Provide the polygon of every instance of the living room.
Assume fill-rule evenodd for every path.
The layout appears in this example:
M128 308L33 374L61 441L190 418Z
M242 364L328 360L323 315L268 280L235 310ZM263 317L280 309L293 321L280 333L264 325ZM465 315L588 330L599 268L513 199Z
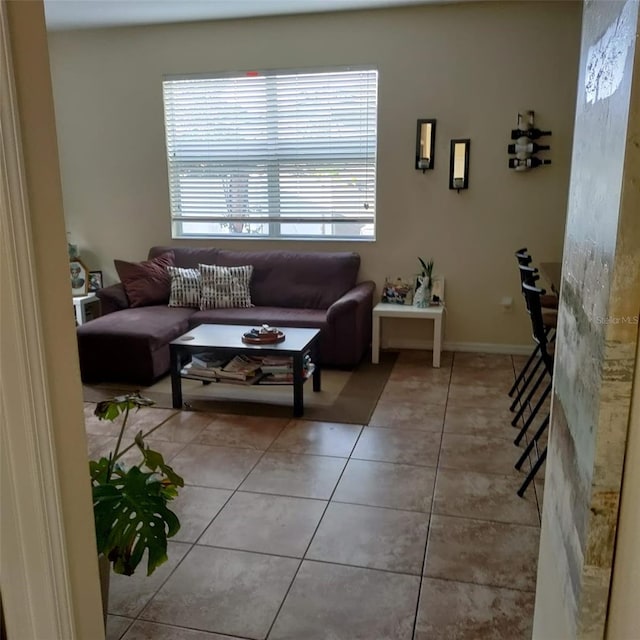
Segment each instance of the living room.
M118 280L112 260L144 260L151 246L171 244L162 90L164 75L253 70L370 65L379 71L376 221L375 237L358 242L324 240L320 242L260 240L261 249L357 251L362 258L360 280L373 280L380 289L386 277L409 277L419 269L418 256L434 259L435 272L446 276L448 314L446 342L452 347L494 350L529 344L525 310L516 302L506 314L500 302L506 296L518 301L518 280L512 271L513 250L526 245L538 261L558 261L561 256L571 153L580 29L580 3L478 3L474 2L363 11L131 27L49 32L49 42L67 230L89 269L103 270L105 286ZM551 131L552 165L523 173L509 170L507 148L520 111L535 109L537 127ZM469 188L458 193L448 188L450 139L471 138ZM437 118L434 169L424 172L414 169L416 122L421 118ZM388 347L426 347L423 327L390 323ZM256 250L254 238L208 242L225 249Z
M568 189L579 48L581 4L567 3L475 3L315 16L300 16L215 23L49 33L66 226L92 268L104 270L106 284L116 281L112 259L144 260L150 245L171 242L160 88L163 74L222 70L232 68L290 68L290 51L296 51L295 68L370 63L380 71L376 242L325 242L320 250L352 249L362 255L362 275L381 284L386 276L414 273L417 255L432 256L447 281L448 322L445 349L508 352L531 341L513 267L513 249L527 244L539 261L560 259ZM60 398L80 398L77 365L64 356L74 351L60 277L63 256L48 242L63 236L55 178L56 154L47 102L33 86L47 86L48 69L42 67L43 41L39 24L14 11L11 20L18 93L26 105L23 120L38 278L41 285L40 304L48 311L44 331L50 380L55 394L51 407L54 423L66 427L51 430L57 445L57 459L62 468L61 490L67 509L72 496L88 499L78 487L82 470L74 464L81 456L71 435L78 434L80 415L66 419ZM534 108L540 127L552 129L552 166L519 175L506 169L508 135L522 109ZM70 558L74 598L87 602L89 614L78 615L78 626L90 629L96 594L81 579L93 570L79 567L92 551L78 529L69 526L63 536L75 551ZM470 188L459 193L447 189L448 141L459 136L471 138ZM413 167L416 119L437 117L436 167L424 174ZM385 347L430 347L417 326L412 333L393 325ZM260 245L308 250L309 243L269 241ZM221 241L228 248L256 248L252 240ZM515 302L513 313L505 313L499 301L510 296ZM551 610L561 607L559 599L544 604ZM545 559L564 558L557 548ZM5 375L2 386L14 384Z

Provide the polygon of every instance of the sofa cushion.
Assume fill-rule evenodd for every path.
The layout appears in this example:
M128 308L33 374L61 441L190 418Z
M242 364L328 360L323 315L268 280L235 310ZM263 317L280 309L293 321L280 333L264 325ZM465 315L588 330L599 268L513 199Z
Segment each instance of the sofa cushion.
M249 285L253 269L252 265L247 265L232 267L200 264L199 268L201 275L201 295L200 306L201 310L224 308L247 308L252 306Z
M122 283L131 308L157 304L166 304L170 296L170 277L166 267L174 265L174 251L168 251L150 260L137 263L115 259L114 265Z
M199 264L217 264L218 249L201 247L183 247L161 246L154 246L149 251L148 257L151 259L169 251L174 251L175 257L175 266L185 268L193 268L197 269Z
M244 325L254 327L260 327L263 323L278 328L287 327L318 328L322 329L326 323L326 312L322 310L269 307L254 307L250 308L239 308L215 309L195 312L189 319L190 329L200 324L225 324Z
M201 275L199 269L184 268L168 266L167 269L170 276L170 297L168 307L190 307L199 308L201 295Z
M258 306L317 309L326 309L356 284L360 262L359 254L349 252L311 252L307 253L283 251L245 252L218 250L215 264L226 266L253 265L253 273L250 287L252 303Z
M77 332L82 378L85 382L107 381L148 385L169 370L169 350L168 343L189 330L189 317L194 313L194 309L186 308L172 308L162 305L125 309L97 318L78 327Z

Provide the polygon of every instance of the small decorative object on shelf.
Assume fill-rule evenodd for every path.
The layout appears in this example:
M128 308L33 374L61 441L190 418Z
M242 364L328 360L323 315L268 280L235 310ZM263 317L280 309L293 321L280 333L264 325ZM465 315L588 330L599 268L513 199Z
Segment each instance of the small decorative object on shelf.
M77 257L69 261L70 275L70 282L73 296L84 296L88 294L89 280L89 273L86 267L80 259Z
M103 288L103 278L101 270L96 270L94 271L89 271L89 285L88 290L90 293L95 292Z
M431 298L432 282L432 275L434 263L432 259L426 263L422 258L418 257L418 259L422 267L422 272L416 277L416 288L413 300L414 306L421 308L429 306Z
M525 171L540 166L551 164L551 160L538 158L532 155L539 152L547 151L550 149L550 145L543 145L533 141L545 136L553 135L551 131L545 131L535 128L534 123L534 111L529 111L524 115L518 112L518 122L517 129L511 131L511 139L516 142L508 145L508 153L516 156L508 160L508 167L518 171Z
M264 323L260 329L255 328L250 331L243 334L242 339L243 342L249 344L272 344L281 342L285 340L285 333Z
M387 277L383 286L381 301L385 303L402 304L412 304L413 285L399 277L394 280L388 277Z

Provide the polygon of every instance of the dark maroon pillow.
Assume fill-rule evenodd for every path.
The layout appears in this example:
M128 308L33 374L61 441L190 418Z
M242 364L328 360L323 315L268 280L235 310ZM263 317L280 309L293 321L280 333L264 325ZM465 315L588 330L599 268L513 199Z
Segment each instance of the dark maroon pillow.
M121 260L114 260L114 264L124 288L131 307L138 307L156 304L167 304L170 296L170 276L166 267L174 265L175 257L173 251L169 251L150 260L137 263L128 262Z

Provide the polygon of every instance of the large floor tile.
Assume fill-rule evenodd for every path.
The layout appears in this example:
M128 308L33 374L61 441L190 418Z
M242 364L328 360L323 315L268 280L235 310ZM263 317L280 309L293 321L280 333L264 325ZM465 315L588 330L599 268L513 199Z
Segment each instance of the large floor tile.
M448 402L450 406L492 408L497 409L508 408L510 401L505 390L501 387L482 385L478 383L466 384L454 384L452 383L449 388Z
M437 466L441 436L440 432L419 431L419 430L367 427L361 435L352 456L353 459L358 459L388 462L394 462L424 466Z
M183 450L186 445L180 442L174 442L163 440L158 440L150 436L144 438L144 442L145 446L159 453L163 456L164 462L169 464L173 467L173 459ZM122 440L122 444L127 446L132 445L126 452L123 448L123 454L120 460L127 464L140 464L142 460L142 453L135 443ZM179 469L175 468L174 469L179 475L183 475Z
M172 462L173 468L183 476L186 484L190 484L214 488L229 489L236 489L242 482L260 458L263 452L248 450L211 446L191 443L185 446Z
M531 639L534 599L534 593L450 581L424 578L422 587L414 640L527 640Z
M287 423L287 419L250 416L220 415L203 429L193 441L201 444L234 447L264 451L270 446Z
M294 559L209 547L195 546L141 614L142 619L188 627L195 629L256 639L265 638L297 570L300 561Z
M508 392L515 380L513 369L510 367L505 367L493 368L489 370L473 367L455 367L454 365L450 381L452 385L473 385L477 384L494 388L502 393L507 397Z
M420 574L423 560L428 526L428 514L422 513L338 503L331 503L328 508L316 533L306 558L314 560L386 570L402 573Z
M444 432L454 434L494 437L499 437L512 442L518 432L510 425L513 415L505 404L504 408L500 407L468 407L449 405L446 411L444 423Z
M490 354L471 352L455 352L453 360L453 370L470 369L476 369L485 370L488 376L492 374L494 370L501 369L513 370L513 365L512 356L507 354Z
M168 505L177 515L181 524L181 528L173 539L177 541L195 542L229 499L232 494L232 490L225 490L187 485L179 489L179 496Z
M433 354L432 350L403 349L399 352L394 369L413 365L425 365L431 368L432 364ZM449 351L441 351L441 365L440 369L451 369L453 361L453 352Z
M369 422L369 426L376 426L390 428L394 427L430 431L441 432L443 428L445 409L444 405L431 405L423 403L418 399L412 402L400 401L387 397L385 401L379 401Z
M408 388L417 389L430 385L442 386L448 384L450 380L451 372L449 368L433 368L431 361L427 364L420 364L396 365L389 376L388 383L401 382L407 385Z
M133 624L122 640L237 640L229 636L212 633L185 628L139 620Z
M433 384L427 385L423 388L411 389L406 387L402 381L388 381L378 401L384 404L391 402L400 403L406 402L411 403L421 403L429 405L442 406L446 405L449 385L448 381L437 384Z
M426 402L431 398L433 393L437 395L437 404L442 396L446 397L446 393L450 380L450 372L447 370L435 369L418 371L413 367L410 369L404 370L400 368L395 370L395 374L390 375L384 390L388 394L393 394L399 392L406 392L417 397L424 397Z
M117 442L117 437L105 435L95 435L88 432L86 436L87 440L87 448L88 458L91 460L98 460L102 457L108 457L109 452L113 451Z
M356 460L350 460L333 497L334 501L414 511L430 512L435 476L435 469L410 465Z
M424 574L429 577L461 581L514 589L534 591L536 583L536 570L540 532L538 527L500 523L433 515L431 519Z
M418 594L419 582L418 577L310 561L304 561L274 625L268 640L411 640Z
M204 412L186 411L179 411L167 420L157 428L152 431L153 437L155 439L187 443L191 442L209 424L216 418L217 414L213 414Z
M108 615L107 618L107 623L106 627L105 640L120 640L134 621L133 619L120 616Z
M299 420L292 420L271 446L269 450L303 454L309 454L344 457L348 457L352 451L362 427L358 425L318 422Z
M85 407L84 413L85 417L85 430L87 434L117 437L119 434L122 426L121 417L120 417L114 421L104 419L100 419L94 415L93 411L96 405L93 405L91 412ZM131 433L131 436L135 436L136 431L133 430L129 424L126 429L127 433Z
M448 515L510 523L530 525L538 525L538 517L536 499L533 491L526 493L524 499L515 494L520 485L520 479L513 476L504 476L446 469L438 469L433 506L433 514Z
M485 473L496 473L502 475L512 475L522 480L522 473L516 470L514 466L525 446L517 447L510 441L503 438L498 438L483 436L475 436L444 433L440 453L439 464L440 468L474 471Z
M285 453L267 452L241 486L242 491L251 491L296 497L315 498L326 500L330 498L346 463L345 459L333 457Z
M138 410L130 412L128 420L127 428L137 433L140 429L144 433L151 431L177 413L177 410L151 407L144 407Z
M147 559L146 554L136 572L131 576L118 575L111 571L110 578L108 609L109 614L124 616L132 618L137 616L183 558L190 548L191 545L169 541L167 550L168 560L154 571L150 577L146 575L146 565Z
M198 543L202 544L285 556L302 557L306 550L327 505L326 501L254 493L236 492L233 497L203 535Z

